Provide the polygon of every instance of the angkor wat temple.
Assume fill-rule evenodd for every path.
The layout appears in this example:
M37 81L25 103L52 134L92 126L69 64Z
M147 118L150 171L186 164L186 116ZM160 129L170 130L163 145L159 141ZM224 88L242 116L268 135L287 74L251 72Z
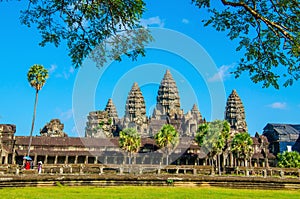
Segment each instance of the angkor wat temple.
M123 118L119 119L115 106L113 103L112 99L109 99L104 111L100 111L90 112L88 119L85 136L90 138L109 137L117 136L120 129L129 128L136 128L138 132L140 132L142 137L153 137L164 124L172 124L178 131L181 137L187 137L185 136L193 137L195 134L199 124L205 122L195 103L192 108L192 109L185 114L184 115L180 105L180 99L178 89L174 80L169 70L167 70L160 84L157 97L157 102L156 107L153 112L152 116L148 118L146 115L146 107L144 98L140 88L136 82L133 85L130 91L129 91L125 107L125 115ZM234 126L236 122L232 121Z
M142 142L139 153L137 153L134 159L134 163L139 164L165 164L165 157L161 150L158 149L153 137L164 124L171 124L176 128L180 135L180 141L170 156L171 164L192 164L205 165L209 164L209 160L207 156L195 142L194 137L199 125L206 122L195 103L190 110L185 114L181 108L179 91L176 84L169 70L167 70L161 82L158 90L156 106L151 117L146 117L146 109L144 97L137 83L134 83L128 95L125 107L125 117L119 118L117 111L112 99L108 100L105 110L90 112L87 118L85 137L68 137L63 130L63 125L56 119L51 121L42 128L39 136L33 137L30 155L36 164L39 160L46 164L76 164L80 163L93 164L99 163L108 164L127 164L127 153L120 149L118 142L118 133L125 128L136 128L142 137ZM22 157L26 155L29 143L29 136L15 136L16 126L7 124L0 124L0 155L2 164L22 164L23 160ZM247 124L245 118L245 112L243 104L240 98L234 89L227 100L224 119L228 121L231 127L231 136L239 132L247 132ZM257 135L253 138L253 154L250 162L252 166L265 166L269 163L268 159L274 160L275 157L269 152L268 145L268 141L265 136ZM238 163L229 151L225 151L221 158L224 166L236 166Z

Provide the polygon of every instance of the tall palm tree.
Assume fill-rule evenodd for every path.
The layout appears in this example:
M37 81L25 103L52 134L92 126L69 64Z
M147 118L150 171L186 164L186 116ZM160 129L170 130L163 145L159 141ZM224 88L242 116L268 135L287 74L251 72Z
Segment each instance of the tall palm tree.
M48 78L48 70L46 69L41 65L36 64L32 66L31 66L27 74L27 78L29 83L31 87L35 88L36 92L35 98L33 115L31 129L30 134L30 138L28 148L27 156L31 155L30 154L30 150L32 141L32 135L34 128L35 119L36 115L36 109L38 101L38 94L40 90L41 90L45 83L47 78Z
M253 142L251 137L250 136L247 132L243 132L235 135L232 141L231 146L231 150L237 159L243 159L246 167L248 166L247 161L250 158L252 150L252 146Z
M179 140L179 135L175 128L171 125L169 124L165 124L160 130L154 137L159 148L165 148L166 156L166 165L170 164L169 163L169 154L171 150L172 149L173 149L178 142Z
M220 156L223 152L226 147L228 138L229 138L230 126L228 122L227 121L215 120L215 121L208 123L201 124L198 129L195 139L199 146L213 159L211 163L212 167L217 166L218 166L218 169L220 175L221 173L221 165ZM217 163L216 165L214 164L214 160L218 157Z
M141 135L133 128L125 128L120 132L120 136L119 142L120 148L121 148L125 150L129 153L129 164L131 164L133 162L131 161L132 157L133 153L134 153L138 152L141 145Z

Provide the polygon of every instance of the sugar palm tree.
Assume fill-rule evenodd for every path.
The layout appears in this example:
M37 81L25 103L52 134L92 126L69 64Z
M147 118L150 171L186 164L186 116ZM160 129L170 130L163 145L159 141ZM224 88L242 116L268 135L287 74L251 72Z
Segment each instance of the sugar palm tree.
M169 154L171 150L172 149L173 149L178 142L179 135L175 128L171 125L169 124L165 124L160 130L154 137L159 148L164 148L166 153L166 165L170 164L169 163Z
M198 129L195 139L195 140L202 149L213 159L211 163L212 166L218 166L218 169L220 175L221 173L221 165L220 156L223 152L226 147L228 138L229 138L230 126L228 122L227 121L215 120L215 121L208 123L201 124ZM217 163L218 164L214 165L214 159L215 159L218 158Z
M132 162L131 160L134 152L135 153L138 152L141 144L141 135L133 128L125 128L120 132L120 136L119 143L120 147L129 153L129 164L133 163Z
M247 161L250 158L252 150L252 146L253 142L250 136L247 132L243 132L235 135L232 141L231 146L231 150L237 159L243 159L246 167L248 166Z
M35 88L36 92L35 97L34 108L32 122L30 134L30 138L28 148L27 156L31 155L30 154L30 150L32 141L32 135L34 128L35 119L36 115L36 109L38 101L38 94L40 90L41 90L45 83L47 78L48 78L48 70L46 69L41 65L36 64L32 66L31 66L27 74L27 78L29 83L31 87Z

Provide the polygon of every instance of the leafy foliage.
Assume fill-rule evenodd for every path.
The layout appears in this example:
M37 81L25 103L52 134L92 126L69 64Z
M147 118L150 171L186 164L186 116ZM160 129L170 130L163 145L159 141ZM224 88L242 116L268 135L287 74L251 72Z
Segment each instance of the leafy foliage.
M251 137L250 136L247 132L243 132L235 135L232 141L231 146L231 150L235 156L236 157L239 159L249 159L251 155L252 150L252 146L253 142Z
M251 79L254 83L263 82L263 87L267 87L272 86L278 89L280 78L284 81L283 85L288 86L293 84L294 80L298 80L300 76L300 67L299 63L300 59L300 35L299 31L300 27L300 4L298 0L283 0L279 1L271 0L262 0L258 1L248 0L233 0L229 1L225 0L219 0L224 6L212 7L212 0L192 0L193 3L200 8L206 8L212 16L207 20L203 20L206 26L211 25L218 31L227 31L227 35L231 40L235 39L239 39L239 45L236 50L238 51L242 50L245 52L244 57L241 58L238 67L234 73L237 78L245 71L248 71Z
M138 152L139 149L141 144L141 138L140 134L135 130L137 129L131 128L125 128L127 129L123 129L120 133L120 137L119 142L121 148L131 153Z
M300 154L296 151L289 152L285 151L277 156L278 158L278 165L279 167L290 168L300 168Z
M41 89L44 85L48 76L48 70L46 69L41 65L36 64L31 67L30 68L27 74L27 78L29 83L30 83L31 87L34 87L37 91L41 90Z
M179 135L174 126L173 126L169 124L165 124L160 130L154 137L158 146L165 149L166 157L167 155L167 161L166 163L168 166L169 162L169 157L170 149L172 149L176 146L179 141Z
M160 130L154 137L158 146L161 148L166 147L174 147L178 142L179 135L174 126L173 126L169 124L165 124Z
M49 1L36 0L28 2L28 9L21 11L21 22L29 27L35 25L38 29L42 37L41 46L45 46L48 43L52 43L57 47L64 39L69 49L69 55L72 59L72 63L77 67L81 65L82 61L97 47L92 57L96 61L98 67L103 65L107 61L105 57L121 60L121 55L124 54L133 59L136 59L138 55L144 55L144 44L151 40L151 37L146 29L140 28L139 21L145 9L145 3L141 0L118 0L96 1L91 0L83 1L74 1L70 0L60 1L49 0Z
M209 152L211 156L213 156L222 152L225 147L227 143L228 137L229 139L230 126L227 121L215 120L215 121L208 123L201 124L199 127L195 137L195 140L201 148L207 152Z

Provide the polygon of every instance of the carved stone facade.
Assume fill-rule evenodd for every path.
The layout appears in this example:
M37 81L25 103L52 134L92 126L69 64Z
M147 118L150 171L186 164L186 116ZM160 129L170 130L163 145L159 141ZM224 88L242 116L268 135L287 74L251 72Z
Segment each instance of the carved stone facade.
M113 99L109 99L105 108L105 110L108 114L108 117L112 118L113 120L117 120L118 118L118 114L115 106L112 100Z
M14 152L13 148L14 142L14 134L16 131L16 126L11 124L0 124L0 164L6 164L11 163L14 158Z
M113 127L115 124L115 129L120 130L126 128L136 128L142 137L152 137L159 131L164 124L172 124L182 136L195 136L199 124L205 122L202 117L197 105L193 105L192 109L183 115L183 111L180 106L180 100L178 88L169 70L167 70L160 84L157 96L157 102L156 107L153 112L152 117L148 118L147 119L145 101L140 88L137 83L134 83L130 91L129 91L125 107L125 116L119 120L117 117L116 109L113 104L111 98L108 102L105 109L105 112L101 111L97 111L89 113L86 131L86 137L97 137L117 135L117 133L110 133L113 129L108 129L108 131L103 132L103 128L99 129L99 122L105 123L106 113L108 117L113 119Z
M227 100L225 111L225 120L227 120L228 121L230 125L232 130L235 132L248 132L247 125L245 118L245 112L243 104L241 100L236 91L237 90L233 90L231 94L229 96Z
M45 164L95 164L99 163L104 164L127 164L127 154L120 149L119 144L118 132L124 128L132 127L137 129L142 136L140 151L135 156L133 162L137 164L155 164L160 165L164 163L166 159L163 153L158 148L153 137L160 129L165 124L173 124L180 134L179 143L170 156L170 162L174 164L210 165L212 161L200 148L193 140L199 125L206 122L202 116L196 104L194 104L191 110L184 114L180 106L180 101L179 92L175 82L169 70L167 70L160 84L157 96L157 104L150 119L146 117L146 109L144 97L137 83L134 83L128 94L125 109L125 116L119 120L116 108L111 98L108 101L104 111L94 111L89 113L86 129L85 137L81 138L77 137L67 137L63 131L64 125L57 119L51 120L41 131L41 136L36 136L32 138L31 152L30 156L33 160L35 166L38 161L42 161ZM14 125L0 125L0 155L2 164L17 164L22 165L23 161L23 156L26 155L30 138L29 136L14 136L16 129ZM230 123L232 130L232 134L243 131L247 131L247 125L245 119L245 111L241 100L234 89L227 100L225 115L225 119ZM257 135L253 140L253 156L250 162L255 166L268 166L270 159L276 160L269 149L268 136L261 136ZM238 166L244 166L234 159L228 148L220 157L223 166L231 167ZM284 134L287 132L277 126L275 132ZM299 130L299 125L293 125L293 127ZM284 129L289 128L285 124ZM290 131L291 134L296 132ZM151 152L150 156L147 152Z
M40 130L40 134L41 136L54 137L67 137L67 135L64 131L63 133L64 126L59 119L53 119L48 123Z
M194 104L191 110L192 111L188 111L187 114L185 114L181 120L182 126L182 131L183 129L182 135L184 136L193 137L195 136L199 125L206 122L205 119L202 119L202 116L196 104Z
M113 133L115 132L116 128L114 124L113 123L114 120L110 117L107 111L93 111L95 112L90 112L88 116L88 121L87 123L85 136L87 137L96 138L100 138L113 137Z
M125 128L138 126L141 127L147 124L146 109L144 98L142 93L137 83L134 83L128 95L125 107L125 115L124 119L123 124Z
M167 70L160 84L158 92L156 108L153 117L156 119L165 119L168 117L172 119L176 118L181 118L183 114L183 112L180 107L180 99L178 89L176 83L173 78L169 70Z

